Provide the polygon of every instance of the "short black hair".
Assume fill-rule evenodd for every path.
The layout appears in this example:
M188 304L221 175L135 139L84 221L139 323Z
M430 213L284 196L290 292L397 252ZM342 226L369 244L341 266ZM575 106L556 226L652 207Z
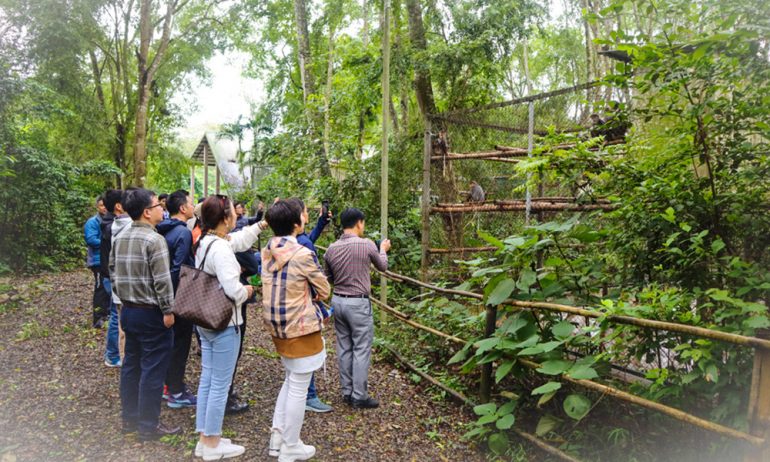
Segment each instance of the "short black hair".
M159 201L164 199L168 199L169 198L169 194L165 193L161 193L158 197Z
M143 214L144 210L152 205L152 198L157 195L149 190L142 188L129 188L124 192L121 204L125 210L134 221L138 220Z
M102 194L98 196L95 201L95 205L98 205L99 202L104 202L104 194Z
M303 200L297 197L293 197L288 199L287 200L287 201L296 205L303 213L306 207L305 204Z
M186 190L181 190L181 189L172 193L168 196L166 205L169 215L175 215L179 213L181 206L186 205L189 194Z
M279 200L268 209L265 218L271 228L276 236L284 236L291 235L296 225L302 225L301 213L304 211L295 204L287 200Z
M114 213L116 204L121 202L123 191L118 189L108 189L104 194L104 205L109 213Z
M355 208L346 208L340 215L340 222L343 229L350 229L356 226L359 221L365 220L365 216L363 212L359 209Z

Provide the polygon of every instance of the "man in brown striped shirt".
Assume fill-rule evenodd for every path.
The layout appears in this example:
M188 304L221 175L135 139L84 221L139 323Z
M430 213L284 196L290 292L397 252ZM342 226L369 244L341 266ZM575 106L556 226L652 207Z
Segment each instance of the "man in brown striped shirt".
M333 297L331 302L334 312L336 339L336 349L339 366L340 380L344 401L356 408L377 408L380 402L368 395L367 387L368 373L374 329L371 304L369 297L371 291L370 264L374 265L380 272L388 269L387 253L390 248L390 240L383 241L378 249L374 242L362 237L365 229L365 215L359 210L352 207L342 212L340 219L344 231L339 240L330 245L324 256L327 277L334 286Z

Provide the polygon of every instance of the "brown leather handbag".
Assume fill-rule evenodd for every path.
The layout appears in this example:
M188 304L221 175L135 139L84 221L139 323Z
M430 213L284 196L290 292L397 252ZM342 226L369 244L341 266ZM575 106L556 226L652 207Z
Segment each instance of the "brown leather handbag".
M208 253L215 242L211 242L207 248L199 268L186 265L181 265L178 287L174 302L173 310L174 314L186 319L203 328L214 330L222 330L228 327L233 313L234 301L226 295L218 280L217 275L211 275L203 271Z

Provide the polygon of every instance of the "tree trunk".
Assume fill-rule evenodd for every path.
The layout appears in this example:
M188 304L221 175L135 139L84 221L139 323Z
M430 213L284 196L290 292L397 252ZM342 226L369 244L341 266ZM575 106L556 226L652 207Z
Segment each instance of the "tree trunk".
M314 79L310 68L311 64L311 52L309 38L309 31L307 15L306 0L294 0L294 7L298 44L298 53L301 81L303 89L303 97L307 112L308 106L310 96L316 92Z
M317 113L312 106L311 96L316 93L315 81L313 76L311 67L312 59L309 36L308 18L306 0L294 0L294 8L298 45L298 53L301 81L303 89L304 109L309 129L309 133L315 138L319 135L319 129L317 120ZM322 146L318 146L317 151L317 157L321 174L327 177L331 177L331 171L327 157Z
M437 113L433 96L430 70L427 63L414 60L414 84L417 101L422 115L425 119L429 115ZM424 52L427 48L427 44L423 22L420 0L407 0L407 4L409 31L411 44L414 49L419 52Z
M437 112L433 95L430 69L425 62L412 59L414 70L414 84L416 97L423 119L427 123L431 115ZM420 0L407 0L408 23L411 46L417 52L424 52L427 48L427 43L423 21ZM455 202L457 194L457 190L453 168L451 162L444 162L435 174L431 175L435 182L440 196L443 200ZM461 247L463 242L462 233L463 214L446 214L442 216L445 231L452 247ZM445 131L445 125L441 124L437 127L438 131ZM434 151L434 155L440 153Z
M133 184L140 187L144 186L146 179L146 173L147 151L146 147L148 126L148 119L150 92L152 82L170 42L171 25L176 9L177 2L173 0L167 2L162 35L158 42L156 54L150 59L150 49L152 44L154 27L152 15L152 0L142 0L140 8L140 44L137 53L138 83L134 138L134 163Z
M327 63L327 69L326 82L324 96L324 131L323 135L324 143L324 154L327 160L330 156L330 102L332 94L333 65L334 63L334 28L330 20L329 29L329 45Z
M362 16L363 20L362 37L362 41L365 49L368 45L369 41L369 23L368 0L362 0Z

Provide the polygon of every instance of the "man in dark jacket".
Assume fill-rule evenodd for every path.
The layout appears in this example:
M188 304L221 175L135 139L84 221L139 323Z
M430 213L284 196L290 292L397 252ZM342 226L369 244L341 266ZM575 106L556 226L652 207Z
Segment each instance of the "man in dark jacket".
M181 265L195 266L192 251L192 233L187 227L187 220L193 217L194 207L192 198L187 191L178 190L168 196L166 203L170 217L157 225L156 229L165 238L168 248L170 260L170 271L173 288L175 295L178 288ZM184 377L191 344L193 325L191 321L175 316L174 331L174 339L170 362L166 376L165 383L167 387L167 406L173 408L194 407L197 403L196 397L187 387L184 382Z
M92 325L96 328L101 328L104 322L109 316L109 311L110 295L104 289L101 273L100 253L101 239L101 223L103 215L106 213L103 196L100 195L96 201L97 213L88 220L84 226L84 238L87 245L87 267L92 271L94 278L94 289L92 303L93 310L92 317Z
M119 344L119 334L117 306L112 298L112 287L109 270L110 256L112 245L112 225L116 217L125 214L121 204L122 190L110 189L104 195L104 205L107 211L103 217L101 223L100 266L100 270L105 291L110 295L110 309L105 356L104 361L107 367L121 367Z
M244 227L252 225L259 222L263 220L264 214L264 205L262 201L259 201L258 206L257 214L253 217L249 217L245 215L245 210L243 202L237 202L233 205L237 216L236 225L232 232L238 231Z

